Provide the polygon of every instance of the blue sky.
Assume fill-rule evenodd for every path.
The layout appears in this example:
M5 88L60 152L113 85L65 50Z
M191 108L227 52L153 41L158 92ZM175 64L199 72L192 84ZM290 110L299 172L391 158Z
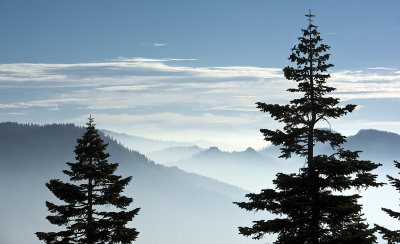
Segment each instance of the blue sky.
M154 138L192 141L201 139L229 144L225 149L240 149L248 146L259 147L265 146L259 128L277 128L276 123L255 109L255 102L285 103L292 97L284 90L296 84L284 80L281 69L289 63L287 58L307 22L304 16L310 7L316 15L315 21L326 43L332 46L330 61L336 66L331 70L332 78L328 82L339 89L336 95L346 102L360 105L358 110L342 119L331 122L332 128L350 136L363 128L372 128L400 133L400 116L398 110L400 103L400 26L400 1L298 1L236 0L168 1L164 0L96 1L37 1L1 0L0 6L0 120L37 123L70 122L82 125L91 112L99 127Z

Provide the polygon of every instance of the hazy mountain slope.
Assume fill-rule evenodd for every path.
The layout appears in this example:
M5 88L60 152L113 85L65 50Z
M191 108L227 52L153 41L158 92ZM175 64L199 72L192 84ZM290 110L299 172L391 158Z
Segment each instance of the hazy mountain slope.
M297 172L299 168L305 165L305 159L294 155L289 159L279 159L280 152L278 147L270 146L259 151L255 151L250 148L242 152L224 152L215 147L210 148L194 155L190 158L167 163L165 164L176 166L186 171L196 173L213 178L253 191L257 191L263 188L272 186L272 180L277 172ZM381 174L386 172L390 172L393 168L393 160L400 159L400 136L394 133L374 130L362 130L354 136L348 137L347 142L342 146L347 149L364 151L360 154L361 158L379 162L385 165L376 172ZM323 154L330 154L332 151L329 145L318 145L314 153Z
M270 157L259 153L251 148L241 152L225 152L220 150L216 147L210 147L210 148L199 153L188 159L169 163L167 164L176 166L186 171L193 172L241 187L251 191L258 191L263 187L273 185L271 180L278 171L286 171L290 166L287 161L279 161L275 158Z
M360 153L360 157L363 159L371 160L382 164L383 166L378 168L374 173L378 175L378 180L388 184L380 188L369 188L366 192L362 193L363 197L361 200L366 217L370 223L376 223L394 230L399 229L399 221L392 218L381 210L381 207L392 209L398 211L400 202L399 199L399 194L392 185L391 186L387 180L386 175L390 175L399 179L399 173L398 169L394 167L393 160L400 160L400 135L393 133L370 129L372 130L361 130L356 135L348 137L347 141L344 146L347 149L364 151ZM377 241L384 244L384 240Z
M160 140L156 140L138 136L121 133L117 133L112 131L106 130L102 130L103 133L118 141L122 145L132 150L138 151L141 153L146 154L163 150L168 148L181 147L188 147L197 146L203 148L207 148L212 146L217 145L224 148L235 148L236 145L227 144L222 142L214 142L205 140L185 141Z
M391 161L397 158L398 160L400 157L400 135L394 133L383 131L374 130L370 129L371 130L360 130L356 135L348 137L345 147L352 150L359 150L363 151L361 155L366 158L378 161Z
M135 200L132 207L142 207L139 216L131 223L141 232L136 243L150 244L165 243L183 244L188 243L255 243L237 234L237 226L248 224L254 216L244 212L231 203L242 199L246 192L240 189L198 175L186 173L176 168L170 168L155 164L137 152L128 150L112 140L105 138L109 145L108 150L111 155L110 162L120 162L119 174L126 176L133 175L133 179L126 191L127 195L132 196ZM60 171L66 168L65 162L74 160L73 150L77 139L83 134L83 129L69 125L30 126L11 123L0 123L0 193L1 197L0 206L0 243L15 244L27 243L31 244L40 243L34 235L34 231L50 231L54 229L45 219L48 214L44 204L46 200L57 201L51 194L44 185L50 178L64 178Z
M305 165L305 158L293 157L287 160L278 158L280 154L278 147L267 147L255 154L252 149L242 152L230 153L221 151L216 148L211 148L194 156L189 159L172 163L183 169L211 177L257 192L261 189L275 187L271 184L275 174L279 172L297 172L299 168ZM378 162L384 164L373 173L378 174L378 181L387 183L386 174L398 177L398 171L393 165L393 160L400 160L400 135L388 132L373 130L362 130L354 136L348 137L347 142L343 145L345 149L364 151L360 153L361 158ZM381 207L393 209L398 209L399 202L398 197L398 192L389 184L383 187L377 188L370 188L366 190L359 191L355 190L347 193L357 193L363 196L360 201L363 205L363 211L367 219L370 224L377 223L388 227L392 229L398 229L398 222L381 211ZM330 147L326 145L318 145L316 152L320 154L327 153L331 153Z
M197 146L184 147L182 146L177 146L175 147L169 147L159 151L149 152L151 153L146 153L146 156L150 159L158 163L165 164L167 164L171 162L187 159L200 152L204 150L204 149Z
M107 130L101 130L104 134L116 140L121 144L126 147L140 152L141 153L147 153L162 150L169 147L186 146L192 146L195 144L184 142L169 141L155 140L137 136L114 132Z

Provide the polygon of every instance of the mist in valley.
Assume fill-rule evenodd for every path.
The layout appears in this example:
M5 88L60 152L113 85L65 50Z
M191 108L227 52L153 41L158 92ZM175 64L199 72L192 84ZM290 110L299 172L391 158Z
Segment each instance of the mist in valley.
M164 165L177 167L185 171L212 178L233 185L251 192L259 193L261 189L270 188L274 188L273 180L278 172L287 173L291 173L298 172L299 168L305 166L305 159L295 156L289 159L285 159L279 158L280 154L279 147L272 146L257 150L250 148L244 151L223 151L215 146L207 148L202 148L194 146L186 147L183 146L179 147L165 145L164 149L146 154L150 158L158 159L158 162ZM389 228L396 229L398 225L397 221L380 210L383 207L395 210L399 208L399 204L398 200L400 197L394 187L389 184L386 175L397 177L399 173L395 167L393 161L400 158L400 136L394 133L369 129L371 130L361 130L355 135L347 137L347 142L342 146L349 150L360 151L360 159L369 160L383 165L373 172L378 175L378 182L388 183L382 187L358 191L356 190L346 192L350 194L356 193L364 196L359 200L363 205L363 212L367 220L372 227L374 223L383 225ZM316 154L328 154L332 153L330 146L322 144L316 146Z

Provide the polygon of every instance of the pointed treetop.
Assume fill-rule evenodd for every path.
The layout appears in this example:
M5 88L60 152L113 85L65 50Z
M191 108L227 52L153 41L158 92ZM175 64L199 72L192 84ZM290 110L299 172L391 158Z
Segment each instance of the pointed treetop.
M87 124L90 128L90 126L94 126L93 122L94 120L94 119L91 115L91 113L88 119L89 119L89 123L88 121Z
M304 16L308 17L309 25L312 25L312 18L316 16L311 13L311 9L309 9L309 14L308 14Z

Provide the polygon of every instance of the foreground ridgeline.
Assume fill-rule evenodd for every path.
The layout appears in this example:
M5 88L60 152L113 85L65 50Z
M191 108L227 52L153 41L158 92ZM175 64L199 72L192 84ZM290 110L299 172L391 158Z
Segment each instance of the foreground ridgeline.
M388 243L400 243L400 230L395 230L393 231L386 228L382 226L375 224L375 229L377 229L379 233L383 235L383 239L387 240ZM400 192L400 179L387 175L387 177L392 186L393 186L397 189L396 190ZM393 218L400 220L400 212L397 212L390 209L384 208L382 208L382 212L383 211ZM400 164L398 161L394 161L395 165L396 168L400 169Z
M78 139L75 149L75 158L77 162L73 163L68 162L69 170L64 170L63 173L69 176L71 182L78 183L65 183L57 179L50 180L46 185L49 190L60 200L66 203L62 205L57 205L50 202L46 202L46 206L53 215L47 217L51 224L67 227L66 229L58 232L36 232L38 238L48 244L65 243L83 243L87 244L104 243L121 243L125 244L130 243L136 239L139 233L133 228L129 228L124 226L138 214L139 208L128 211L126 209L133 200L130 197L120 196L125 187L130 182L131 177L124 178L114 174L118 166L118 163L108 163L107 159L110 155L105 152L107 146L101 138L93 123L93 119L89 118L85 132L82 138ZM121 211L112 212L108 210L110 206Z
M257 103L259 109L263 112L269 113L274 119L284 124L283 130L260 129L266 140L277 146L281 146L281 158L290 158L293 154L306 158L306 164L298 173L286 174L278 173L274 182L276 189L265 189L257 194L247 194L248 202L235 202L238 206L249 211L267 211L278 216L274 219L254 221L253 227L239 227L240 235L251 236L255 239L261 239L265 234L274 233L278 234L276 243L375 243L374 229L369 228L362 217L362 207L358 202L360 195L356 194L344 195L342 192L347 190L382 186L376 182L376 175L370 173L380 165L367 160L359 160L357 151L344 150L341 145L346 141L345 137L330 130L316 128L316 124L341 117L355 109L355 105L338 106L340 100L326 95L336 89L326 85L326 81L330 76L326 71L334 65L326 63L331 55L325 52L331 48L323 43L316 26L312 24L312 16L311 12L307 15L309 23L307 28L302 30L303 36L299 37L299 43L292 50L289 60L295 63L295 67L287 67L283 69L286 78L297 82L297 88L287 89L290 92L301 95L290 101L288 105ZM332 155L313 153L316 143L328 143L332 148Z

